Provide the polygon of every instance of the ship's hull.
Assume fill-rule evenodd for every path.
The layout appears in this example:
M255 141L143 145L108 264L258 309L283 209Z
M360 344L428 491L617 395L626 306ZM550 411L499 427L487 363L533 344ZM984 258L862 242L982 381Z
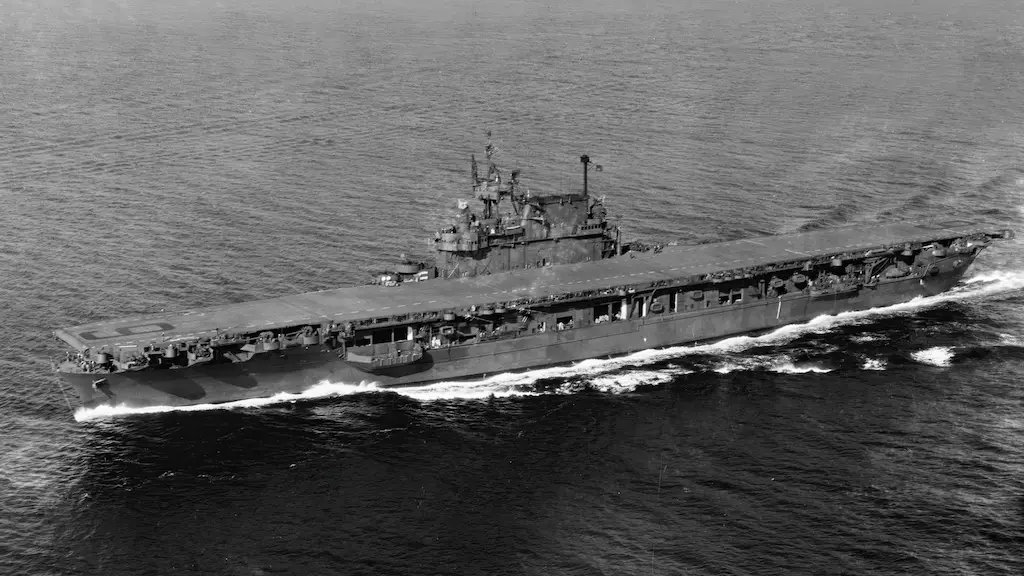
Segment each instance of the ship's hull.
M540 333L503 340L428 350L418 362L374 372L364 371L340 358L337 350L314 346L258 355L249 361L237 363L197 365L185 368L104 374L60 373L75 388L83 406L117 405L134 407L194 405L270 397L279 393L300 393L323 381L352 383L373 382L381 388L469 378L635 352L640 350L684 344L767 329L805 321L818 316L891 305L947 291L959 281L971 263L961 266L934 276L904 278L830 296L810 295L805 292L688 312L653 314L643 318L602 323L580 328Z

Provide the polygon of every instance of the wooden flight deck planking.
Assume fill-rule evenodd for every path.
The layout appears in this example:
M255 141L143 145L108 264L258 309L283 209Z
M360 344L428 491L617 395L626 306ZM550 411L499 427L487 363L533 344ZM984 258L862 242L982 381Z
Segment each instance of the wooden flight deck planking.
M248 333L328 322L337 323L422 312L432 312L571 293L611 289L625 285L676 280L687 277L872 249L877 247L953 239L979 233L993 233L995 227L965 221L933 222L924 221L855 226L690 246L669 246L657 253L647 252L590 262L507 272L469 278L407 282L395 287L372 285L340 288L241 303L108 320L57 330L54 334L76 349L142 345L152 341L173 342L209 337L218 333Z

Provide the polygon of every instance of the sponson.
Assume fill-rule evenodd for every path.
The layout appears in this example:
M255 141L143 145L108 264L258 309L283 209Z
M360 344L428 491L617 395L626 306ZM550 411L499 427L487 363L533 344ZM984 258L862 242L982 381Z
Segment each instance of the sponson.
M406 260L375 277L375 283L262 300L97 322L57 330L54 335L75 350L53 364L58 373L73 386L85 407L103 404L137 406L213 403L302 391L320 382L374 382L383 387L479 376L710 339L807 320L818 315L888 305L950 289L992 240L1012 237L1013 233L980 223L956 220L881 223L691 246L623 245L618 229L607 224L604 200L591 197L587 181L590 158L582 156L584 183L582 193L551 195L532 194L521 182L518 170L507 174L493 163L493 147L487 146L488 174L482 178L472 159L472 186L484 209L478 214L460 201L452 223L436 233L434 265Z

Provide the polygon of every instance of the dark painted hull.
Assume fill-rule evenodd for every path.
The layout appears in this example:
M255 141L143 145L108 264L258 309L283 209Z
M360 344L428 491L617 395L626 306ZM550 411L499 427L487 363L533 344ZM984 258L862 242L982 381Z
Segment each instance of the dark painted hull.
M298 394L323 381L357 384L373 382L382 387L412 385L514 371L694 342L767 329L808 320L823 315L886 306L944 292L959 282L970 263L936 276L903 278L831 297L810 297L806 292L688 312L655 314L644 318L603 323L577 329L540 333L512 339L425 351L421 361L378 373L365 372L339 358L336 351L321 347L289 349L285 354L266 353L244 363L201 365L187 368L104 374L60 373L76 390L84 406L121 405L129 407L174 406L227 402L255 398L266 398L282 392ZM95 387L94 381L103 378L107 382Z

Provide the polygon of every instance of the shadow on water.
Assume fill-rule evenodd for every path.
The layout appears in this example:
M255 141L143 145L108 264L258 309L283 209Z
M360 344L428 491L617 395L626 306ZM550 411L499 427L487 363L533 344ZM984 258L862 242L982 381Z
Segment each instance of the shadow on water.
M810 466L779 497L801 500L801 493L843 479L850 492L878 481L865 451L835 456L836 446L868 446L905 427L912 401L943 394L912 354L926 347L959 345L967 364L991 333L984 314L969 306L949 304L907 316L883 318L803 336L781 345L756 347L730 354L695 354L616 370L605 377L630 379L638 372L682 373L652 385L639 380L619 395L600 392L589 378L537 380L539 396L422 402L395 392L379 392L255 409L128 416L84 423L81 475L69 490L70 517L56 533L56 545L86 571L137 573L143 567L224 574L271 573L282 566L311 573L425 573L458 570L457 559L474 558L476 567L497 574L536 560L536 553L581 537L580 517L615 526L633 514L680 533L696 533L720 516L723 501L768 490L759 479L734 476L753 463L770 476L794 458ZM828 491L808 513L793 512L809 539L826 532L824 509L838 504ZM652 494L672 494L690 512L670 516L648 504ZM913 397L885 392L899 373L911 381L925 374ZM777 372L780 355L793 364L836 370L828 374ZM857 366L869 354L885 355L891 365L887 372L864 371ZM707 550L714 550L715 531L705 532ZM1021 346L994 353L1022 355ZM851 413L859 415L853 429L845 423ZM747 502L734 511L764 506Z
M206 573L245 574L287 565L290 570L407 573L453 569L445 563L456 557L477 559L497 572L518 564L523 539L531 538L531 522L541 520L549 489L585 472L577 455L584 441L577 432L556 430L569 400L557 397L424 404L398 394L381 393L268 409L199 413L167 413L88 423L82 476L74 487L72 520L58 536L59 545L91 568L115 575L121 566L173 567ZM543 451L528 447L540 434L544 437Z

